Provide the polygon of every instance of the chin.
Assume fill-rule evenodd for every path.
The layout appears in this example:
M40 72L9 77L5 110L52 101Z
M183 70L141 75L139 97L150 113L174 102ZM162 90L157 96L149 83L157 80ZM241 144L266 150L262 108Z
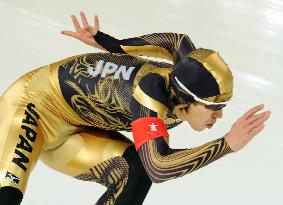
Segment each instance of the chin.
M193 130L198 131L196 132L200 132L204 130L206 128L202 127L193 127L191 126Z
M202 126L195 125L189 124L191 123L187 121L187 122L193 130L199 132L203 131L206 127Z

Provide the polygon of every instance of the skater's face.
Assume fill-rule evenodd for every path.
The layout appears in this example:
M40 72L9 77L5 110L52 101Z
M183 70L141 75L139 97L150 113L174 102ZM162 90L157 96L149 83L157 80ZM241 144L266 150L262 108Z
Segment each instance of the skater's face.
M211 129L216 122L218 118L221 118L223 114L223 109L217 110L211 110L206 108L205 105L197 103L198 104L192 104L189 106L185 108L178 108L174 110L174 114L180 119L184 121L187 121L192 128L193 129L197 131L201 131L207 128Z

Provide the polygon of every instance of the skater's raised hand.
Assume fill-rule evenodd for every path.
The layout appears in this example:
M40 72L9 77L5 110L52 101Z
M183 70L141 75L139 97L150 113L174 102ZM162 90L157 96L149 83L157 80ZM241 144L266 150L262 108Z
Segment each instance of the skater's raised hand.
M264 129L264 123L270 116L271 112L269 111L258 113L258 112L264 108L264 105L257 105L248 111L234 123L230 131L225 135L225 139L228 144L233 151L237 151L244 147L247 144L259 133Z
M89 24L85 14L82 10L80 13L80 15L82 23L82 28L76 16L75 15L71 15L71 17L75 30L76 31L69 31L65 30L61 31L61 34L69 36L77 39L89 45L99 49L103 49L104 50L94 39L93 36L96 35L97 31L101 31L100 30L99 20L97 15L94 15L94 26L92 26Z

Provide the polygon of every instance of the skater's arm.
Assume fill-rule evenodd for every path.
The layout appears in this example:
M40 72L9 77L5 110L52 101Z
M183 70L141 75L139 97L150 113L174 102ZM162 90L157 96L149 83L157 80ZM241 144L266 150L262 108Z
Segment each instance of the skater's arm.
M150 74L141 79L134 92L131 104L132 119L133 121L132 126L135 144L137 150L146 170L153 182L157 183L182 176L187 173L191 172L210 163L215 160L231 152L232 151L226 142L224 138L217 139L206 144L192 149L171 149L166 142L166 140L169 136L167 132L167 129L162 119L168 111L167 107L166 84L163 78L157 74Z
M137 150L147 172L151 179L155 183L160 183L172 179L177 178L194 171L209 164L214 161L232 152L231 148L228 145L224 138L220 138L207 143L201 146L196 147L189 149L171 149L167 144L162 137L158 137L145 143Z
M209 164L231 152L239 150L244 146L256 135L263 129L263 123L269 118L269 113L255 114L263 108L258 106L250 110L237 121L225 136L207 143L203 145L189 149L171 149L165 141L164 138L169 136L166 130L166 127L163 122L158 116L158 110L151 109L153 101L139 99L133 101L132 106L133 123L132 124L133 132L136 148L147 172L153 182L158 183L183 176ZM156 129L151 130L147 127L152 127L154 124ZM150 93L145 90L144 89L144 95ZM187 136L178 136L182 138ZM137 112L141 110L144 112Z
M98 31L94 38L98 44L99 44L103 47L110 52L115 53L130 54L135 55L155 57L166 59L173 62L175 64L190 52L195 50L195 46L187 35L183 34L171 33L157 33L149 34L137 37L119 40L109 35L102 32Z
M129 38L120 40L100 31L99 21L96 15L94 17L94 27L89 24L84 12L80 12L80 16L82 21L82 25L81 27L75 15L70 16L74 25L75 31L62 31L61 33L68 36L75 38L87 44L99 49L106 50L112 53L129 54L142 56L146 56L162 58L171 61L175 64L190 52L195 50L195 46L187 35L183 34L171 33L156 33L144 35L137 37Z

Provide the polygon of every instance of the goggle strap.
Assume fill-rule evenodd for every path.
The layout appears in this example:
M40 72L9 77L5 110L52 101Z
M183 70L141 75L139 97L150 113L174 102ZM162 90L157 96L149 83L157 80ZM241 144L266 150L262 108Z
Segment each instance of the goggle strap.
M186 92L194 98L194 100L195 100L204 104L209 105L220 105L225 104L225 105L229 102L227 101L218 103L216 102L210 102L200 98L193 93L189 90L180 82L176 76L175 75L175 79L179 86Z

